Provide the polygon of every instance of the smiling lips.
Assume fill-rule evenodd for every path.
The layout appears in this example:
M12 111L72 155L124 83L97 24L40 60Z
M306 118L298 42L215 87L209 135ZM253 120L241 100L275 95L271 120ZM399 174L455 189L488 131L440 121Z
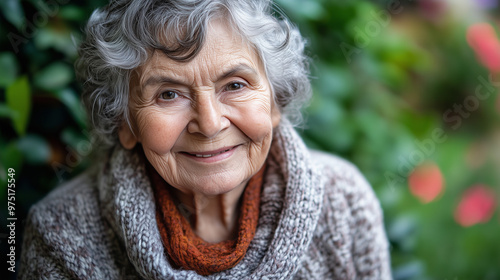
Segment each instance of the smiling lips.
M231 147L230 149L224 150L220 152L212 154L192 154L195 155L197 157L201 157L206 158L215 156L228 151L232 149Z
M237 147L240 145L235 145L237 146L227 147L213 151L201 152L182 152L182 153L190 156L193 157L201 159L208 158L212 158L218 156L227 152L232 151Z

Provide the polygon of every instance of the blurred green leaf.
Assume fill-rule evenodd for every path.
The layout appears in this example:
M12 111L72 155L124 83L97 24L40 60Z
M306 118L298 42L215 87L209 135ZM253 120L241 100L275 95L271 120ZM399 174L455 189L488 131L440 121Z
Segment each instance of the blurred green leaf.
M85 140L85 139L81 133L74 129L66 129L62 132L61 137L62 141L73 148L76 148L79 144L80 142Z
M319 78L312 81L316 85L315 92L316 94L320 94L326 97L329 97L337 99L346 99L353 90L354 84L354 80L352 75L345 68L335 67L322 63L316 67L315 75Z
M64 6L60 9L59 17L63 18L67 20L76 21L85 21L87 20L86 16L87 16L85 12L80 7L73 5L69 4Z
M0 198L2 201L6 201L7 189L6 191L7 185L7 172L8 168L14 168L17 174L20 172L20 168L22 163L22 155L19 150L18 150L14 141L10 142L7 144L0 139Z
M318 19L324 15L324 9L321 4L315 1L288 0L284 1L278 1L282 6L286 8L287 11L292 13L294 17L314 19Z
M433 129L438 128L441 126L437 117L430 114L422 114L416 111L406 109L408 110L403 110L399 116L399 121L409 129L412 133L414 135L421 138L429 137L429 133L433 132Z
M18 173L21 166L23 158L21 152L17 146L17 144L15 141L11 141L3 146L0 150L0 161L2 164L4 168L14 168Z
M16 113L12 111L12 109L5 104L0 103L0 118L12 118L15 114Z
M390 227L387 232L389 237L393 240L398 242L402 242L410 236L416 234L416 229L418 224L414 217L406 214L405 215L401 215L393 221Z
M28 163L33 164L40 164L48 162L51 154L51 150L49 145L46 140L39 136L34 134L29 134L18 140L17 146L22 153L23 153L24 157Z
M15 113L12 117L13 126L17 133L21 136L25 134L28 122L31 109L31 92L28 80L26 76L23 76L18 79L7 88L6 93L6 102L8 107Z
M393 275L394 279L406 279L404 280L422 279L425 271L424 266L421 261L413 261L401 266L396 268L394 271Z
M18 68L18 64L15 55L10 52L2 52L4 53L0 53L0 68L4 72L0 76L0 87L6 87L13 83L15 80L18 74L19 69Z
M49 90L57 90L62 88L68 85L72 81L73 77L73 69L65 63L59 62L55 62L43 69L39 72L35 74L34 79L34 85L42 89Z
M73 40L69 29L65 28L61 28L60 26L54 27L48 26L39 29L34 39L34 43L38 49L47 49L51 47L65 54L70 57L76 56L76 44Z
M85 158L91 151L92 147L90 142L82 132L83 131L78 131L74 129L66 129L61 133L61 138L65 144L67 144L75 154L77 156L81 158Z
M24 12L20 3L20 0L4 0L0 1L0 6L3 14L8 21L19 29L21 28L25 21L25 19Z
M356 126L359 127L367 139L367 140L371 142L371 146L375 146L377 150L382 147L378 146L385 144L387 132L389 128L387 124L380 118L376 114L376 112L367 110L356 110L353 119L356 123Z
M80 100L77 95L73 90L66 88L67 89L60 90L55 92L54 95L64 104L65 104L74 118L82 128L84 128L86 124L86 119Z
M7 172L6 174L7 167L6 169L1 161L0 162L0 183L1 183L3 187L0 187L0 191L2 191L2 193L5 193L5 183L7 180ZM1 194L0 196L3 200L3 196Z

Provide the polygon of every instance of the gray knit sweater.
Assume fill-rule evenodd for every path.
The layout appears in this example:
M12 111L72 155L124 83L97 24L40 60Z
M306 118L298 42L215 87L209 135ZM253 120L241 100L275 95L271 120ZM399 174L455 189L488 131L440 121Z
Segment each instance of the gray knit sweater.
M205 277L191 271L175 269L169 264L156 223L154 197L142 160L136 153L117 147L107 161L55 190L44 199L32 207L27 221L19 275L19 279L371 279L390 279L388 245L384 231L381 209L373 191L354 166L340 159L323 153L308 150L290 125L284 120L276 130L268 159L268 170L264 179L259 220L255 236L244 258L234 268Z

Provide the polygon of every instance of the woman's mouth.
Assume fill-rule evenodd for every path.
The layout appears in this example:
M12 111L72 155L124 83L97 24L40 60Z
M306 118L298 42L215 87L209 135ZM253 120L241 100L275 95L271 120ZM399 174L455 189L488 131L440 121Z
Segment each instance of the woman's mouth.
M233 154L235 149L241 145L235 145L237 146L225 147L220 149L209 151L202 151L204 152L199 151L181 152L181 154L185 155L188 157L197 161L206 162L214 162L219 161L225 159L229 157Z
M213 153L207 154L193 154L189 153L197 157L201 157L206 158L216 156L223 153L230 151L230 150L234 148L232 147L233 148L229 148L225 150L218 152L211 154Z

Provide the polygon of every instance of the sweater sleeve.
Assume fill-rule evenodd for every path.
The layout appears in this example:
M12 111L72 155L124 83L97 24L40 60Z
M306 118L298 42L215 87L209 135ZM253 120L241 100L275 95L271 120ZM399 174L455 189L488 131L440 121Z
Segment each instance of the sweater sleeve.
M356 271L357 279L392 279L390 267L390 262L389 247L384 227L382 210L378 201L371 187L365 179L354 166L352 168L352 186L346 190L346 197L347 201L350 206L351 218L350 226L353 240L352 249L352 255L354 264Z

